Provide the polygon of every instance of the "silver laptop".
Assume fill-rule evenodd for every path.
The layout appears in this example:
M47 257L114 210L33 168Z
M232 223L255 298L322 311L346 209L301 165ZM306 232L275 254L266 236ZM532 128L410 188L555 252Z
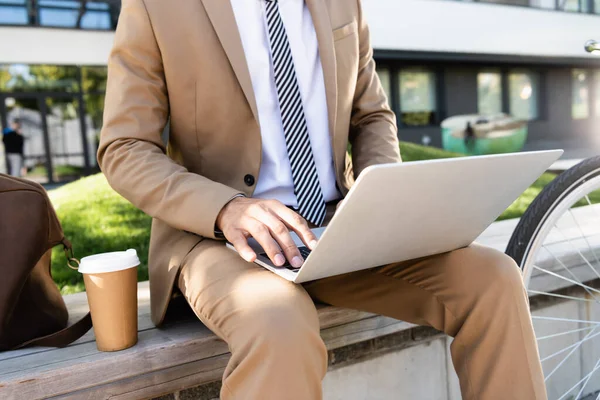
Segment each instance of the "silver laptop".
M468 246L531 184L562 154L562 150L545 151L458 158L372 166L362 172L327 227L313 230L320 241L311 253L296 235L292 235L305 259L304 263L298 270L287 264L281 267L274 266L254 238L248 241L258 257L255 262L288 280L299 283L364 269L441 253Z

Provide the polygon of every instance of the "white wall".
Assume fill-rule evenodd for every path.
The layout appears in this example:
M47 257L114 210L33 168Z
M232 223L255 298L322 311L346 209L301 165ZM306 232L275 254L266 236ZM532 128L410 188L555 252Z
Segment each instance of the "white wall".
M372 32L372 44L375 49L422 51L546 56L573 57L596 57L585 52L583 48L585 41L592 39L600 40L600 15L585 15L520 7L441 0L363 0L362 4Z
M377 49L421 51L571 57L595 57L584 52L583 45L586 40L594 38L600 40L600 16L541 10L528 8L442 0L363 0L362 4L371 29L373 46ZM0 27L0 63L37 63L60 64L105 65L113 40L114 32L92 32L56 29Z
M0 63L56 64L101 65L106 64L109 52L112 46L114 36L114 32L83 31L60 29L5 27L0 27Z

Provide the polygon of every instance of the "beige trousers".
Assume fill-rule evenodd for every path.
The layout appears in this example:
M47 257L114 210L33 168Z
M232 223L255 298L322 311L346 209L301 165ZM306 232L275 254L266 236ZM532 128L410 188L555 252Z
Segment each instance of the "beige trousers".
M512 259L500 252L478 245L435 256L342 275L298 285L287 281L261 267L244 261L220 242L205 239L187 256L178 281L180 289L203 323L228 343L232 356L224 374L221 396L223 400L237 399L252 400L309 400L322 398L321 383L327 368L327 352L320 336L319 323L313 299L333 305L372 312L414 323L433 327L455 338L451 346L452 359L459 378L463 398L469 400L546 400L546 392L528 306L528 301L519 269Z

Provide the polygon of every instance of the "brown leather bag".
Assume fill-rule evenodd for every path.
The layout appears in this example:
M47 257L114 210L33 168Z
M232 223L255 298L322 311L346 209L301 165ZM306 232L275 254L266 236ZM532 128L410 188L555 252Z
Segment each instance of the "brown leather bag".
M68 254L72 254L71 244L65 237L55 212L44 188L37 183L0 174L0 351L18 348L30 345L61 347L65 346L82 336L91 328L91 319L89 313L74 325L67 328L68 312L62 296L52 279L50 267L52 247L62 244Z

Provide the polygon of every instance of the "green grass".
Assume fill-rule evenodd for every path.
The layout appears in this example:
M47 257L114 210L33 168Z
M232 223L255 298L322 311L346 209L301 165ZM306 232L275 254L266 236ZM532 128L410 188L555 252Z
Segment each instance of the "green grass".
M58 179L66 177L70 177L79 176L83 175L84 168L76 166L70 165L59 165L54 167L54 171L55 179ZM38 165L28 172L27 177L47 177L47 168L43 165Z
M438 159L459 157L463 156L463 155L432 147L428 147L406 142L400 142L400 150L402 158L404 162L419 161L423 160Z
M104 252L124 250L130 248L135 248L138 252L142 263L138 271L138 280L148 280L147 265L147 258L151 221L149 217L134 207L110 188L104 176L99 174L76 181L54 190L50 191L50 197L63 227L66 237L70 239L74 246L74 250L77 257ZM62 293L67 294L83 290L82 278L78 272L67 268L65 257L60 248L56 248L53 255L52 274Z
M50 197L56 209L66 235L73 243L76 256L80 257L101 252L117 251L133 248L137 249L142 264L138 270L138 280L148 280L147 259L151 221L149 217L134 207L111 189L103 175L97 174L66 185L50 192ZM64 295L84 290L80 273L67 268L65 257L61 249L57 248L53 255L52 274ZM517 218L521 216L528 206L544 187L556 176L547 173L542 176L515 201L502 215L499 219ZM401 143L401 152L404 162L455 157L460 155L442 150L409 143ZM600 202L600 193L595 193L594 202Z

